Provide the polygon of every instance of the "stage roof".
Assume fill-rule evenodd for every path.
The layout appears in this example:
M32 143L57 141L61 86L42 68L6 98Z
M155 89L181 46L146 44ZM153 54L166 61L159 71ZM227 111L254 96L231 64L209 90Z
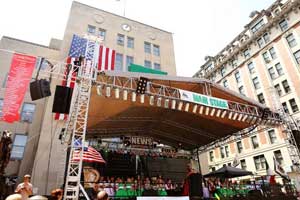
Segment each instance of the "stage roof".
M210 143L216 140L237 132L257 123L262 111L266 107L259 103L204 79L165 76L136 73L108 72L107 73L98 75L97 80L98 89L95 85L92 90L89 110L87 132L87 137L110 137L131 135L148 136L160 141L165 144L176 147L181 143L184 149L193 149ZM210 107L204 106L202 113L200 110L201 105L197 105L196 113L193 103L182 101L177 96L176 103L176 109L171 109L171 101L173 97L162 92L166 88L172 91L176 88L223 99L228 100L230 104L229 109L214 109ZM141 76L148 78L152 88L150 88L149 93L145 94L144 103L140 102L141 95L137 95L135 103L132 100L132 92L135 91L136 83ZM110 90L110 97L105 97L107 85L111 88L118 88L118 92L113 89ZM163 107L165 99L169 99L168 108ZM124 90L128 92L127 100L123 100ZM177 106L179 102L183 102L183 107L179 111ZM154 96L154 105L150 105L150 96ZM158 106L157 100L161 98L161 106ZM97 95L97 90L101 90L102 96ZM187 102L190 107L185 111ZM119 99L114 96L119 93ZM236 112L237 116L233 119Z

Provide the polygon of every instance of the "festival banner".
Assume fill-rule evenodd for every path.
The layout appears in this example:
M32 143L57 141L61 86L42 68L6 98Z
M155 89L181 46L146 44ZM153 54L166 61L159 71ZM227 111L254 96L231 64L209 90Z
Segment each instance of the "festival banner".
M24 98L27 89L30 82L36 61L36 57L19 54L15 53L13 56L10 69L7 80L4 99L3 108L3 115L2 120L9 123L13 123L14 121L18 121L20 117L19 110Z
M180 97L182 100L190 102L207 106L222 109L228 109L228 104L227 100L222 99L213 97L200 94L184 90L179 89Z

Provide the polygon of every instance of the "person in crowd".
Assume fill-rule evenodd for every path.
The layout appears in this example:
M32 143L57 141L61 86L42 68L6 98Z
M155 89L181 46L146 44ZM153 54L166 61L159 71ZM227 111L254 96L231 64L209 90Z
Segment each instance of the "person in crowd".
M9 195L5 200L22 200L22 195L18 194L11 194L13 195Z
M183 195L185 196L189 196L190 186L189 179L188 181L190 174L191 176L194 172L194 170L192 168L191 164L188 164L187 167L187 175L184 181L183 186Z
M33 191L32 193L32 187L33 189L31 182L30 184L30 180L31 176L27 174L27 175L24 176L23 183L20 183L17 187L15 191L17 193L21 194L22 198L22 200L27 200L30 195L32 195Z
M209 200L210 198L210 193L208 188L207 183L203 182L205 183L202 183L203 197L204 200Z
M172 183L171 179L167 179L165 186L165 187L167 191L175 189L174 188L174 187Z
M109 198L108 199L108 194L104 191L100 191L97 195L97 199L95 200L108 200Z
M58 200L62 200L63 196L63 190L61 189L56 189L51 192L51 197L52 195L53 199Z

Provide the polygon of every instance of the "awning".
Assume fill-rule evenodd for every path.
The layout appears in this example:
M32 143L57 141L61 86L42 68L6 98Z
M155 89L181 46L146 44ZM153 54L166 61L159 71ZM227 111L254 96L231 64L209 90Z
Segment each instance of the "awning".
M253 175L253 173L249 171L248 171L238 168L227 166L225 166L215 171L209 173L203 176L205 178L213 177L222 178L232 178L244 176L251 175Z
M236 93L223 88L209 81L202 79L178 77L164 76L148 74L116 72L106 72L108 73L98 75L96 84L92 91L88 118L87 137L112 137L126 135L135 135L152 137L167 145L176 146L180 143L184 149L193 149L210 143L216 140L237 132L251 126L256 123L263 123L276 122L272 111L266 120L261 120L261 115L266 107L259 103ZM185 101L180 96L179 89L204 95L210 97L224 99L229 105L228 109L217 108ZM149 88L145 95L139 95L135 93L137 81L141 76L149 79ZM175 102L175 106L173 108L173 102Z

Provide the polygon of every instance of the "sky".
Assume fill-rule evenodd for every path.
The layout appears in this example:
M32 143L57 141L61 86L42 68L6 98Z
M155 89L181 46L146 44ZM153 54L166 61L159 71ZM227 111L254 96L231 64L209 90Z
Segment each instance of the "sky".
M237 36L243 29L244 25L250 22L249 15L252 11L266 9L275 0L76 0L78 1L122 16L125 9L125 17L150 25L173 33L177 74L179 76L193 76L204 62L204 57L208 55L213 56L219 52ZM0 2L0 38L4 35L44 45L48 45L51 38L55 38L62 39L67 21L72 0L4 0Z

